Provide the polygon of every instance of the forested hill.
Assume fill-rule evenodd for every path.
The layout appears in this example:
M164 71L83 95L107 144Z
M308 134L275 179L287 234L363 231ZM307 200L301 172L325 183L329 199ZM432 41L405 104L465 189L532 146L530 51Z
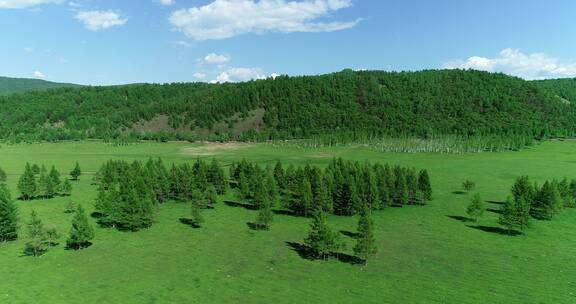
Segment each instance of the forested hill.
M58 83L37 79L16 78L0 77L0 94L6 94L18 92L35 91L66 87L78 87L78 85L62 83Z
M425 137L452 134L466 136L496 135L500 136L519 135L537 138L552 136L570 136L576 133L576 110L572 103L567 103L555 93L535 83L504 75L475 71L449 70L434 70L417 72L345 71L319 76L287 77L232 84L180 83L160 85L148 84L114 87L95 87L67 88L38 92L30 92L0 97L0 137L15 140L47 140L89 138L121 138L125 137L167 139L285 139L327 135L351 138L370 136L402 136Z
M576 103L576 78L569 78L565 79L555 79L535 81L533 83L537 85L541 89L546 90L552 94L564 100L564 102Z

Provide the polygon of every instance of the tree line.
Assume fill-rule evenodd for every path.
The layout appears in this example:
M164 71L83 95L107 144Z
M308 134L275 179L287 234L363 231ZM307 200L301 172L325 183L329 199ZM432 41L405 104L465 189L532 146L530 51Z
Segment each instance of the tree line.
M62 181L60 172L53 165L49 171L44 165L40 166L34 164L26 163L24 172L20 177L18 181L18 189L20 193L20 199L25 200L29 200L37 198L52 198L57 195L62 195L67 196L71 194L72 190L72 185L69 179L66 178ZM81 170L77 162L75 168L70 173L71 179L77 181L81 174Z
M410 72L355 71L345 70L341 72L317 76L291 77L286 76L242 83L208 84L203 83L143 84L124 86L67 88L0 96L0 138L15 141L63 140L92 138L123 142L140 139L167 140L241 140L258 141L282 139L325 138L338 142L358 141L368 138L433 138L445 135L454 135L466 138L515 138L506 144L516 145L530 139L573 135L576 128L576 113L574 104L559 98L554 86L546 86L505 75L476 71L450 70ZM238 121L248 117L250 112L258 109L264 111L259 127L246 130L238 126ZM165 126L158 131L135 128L138 123L149 121L160 116L168 118ZM493 140L480 140L481 145L493 146Z

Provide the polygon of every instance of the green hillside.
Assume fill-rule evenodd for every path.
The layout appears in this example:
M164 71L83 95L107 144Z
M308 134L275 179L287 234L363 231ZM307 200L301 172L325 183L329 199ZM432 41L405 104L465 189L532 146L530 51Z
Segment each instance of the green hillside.
M43 80L37 79L16 78L0 77L0 95L21 92L31 91L35 91L59 88L68 87L76 87L79 85L72 84L51 82Z
M449 70L433 70L416 72L346 71L318 76L284 77L243 83L209 84L204 83L142 84L129 86L66 88L47 91L16 94L0 98L0 137L19 140L50 140L96 138L106 139L126 137L144 139L216 139L220 140L241 139L262 140L325 137L351 141L374 137L410 137L427 138L446 135L469 137L486 136L543 138L559 136L573 136L576 130L576 108L539 84L506 75L475 71Z

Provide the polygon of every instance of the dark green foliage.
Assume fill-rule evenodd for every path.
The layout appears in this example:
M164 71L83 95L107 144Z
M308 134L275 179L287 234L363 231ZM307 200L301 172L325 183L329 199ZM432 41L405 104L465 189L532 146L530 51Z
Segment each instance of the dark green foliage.
M513 229L520 226L518 221L517 210L514 202L509 196L501 209L501 213L499 219L499 223L505 227L511 233Z
M374 235L374 224L371 217L371 212L369 208L365 207L360 214L357 231L358 236L356 245L353 249L356 256L363 260L365 265L367 264L369 258L373 255L377 253L376 241Z
M71 195L72 189L72 185L68 179L66 179L61 185L59 191L62 195L66 195L67 196Z
M475 222L482 216L485 210L483 202L479 193L476 193L473 197L470 203L467 208L466 212L468 216L472 218Z
M566 102L555 93L539 84L504 75L477 71L435 70L416 72L347 71L319 76L287 77L233 84L172 84L160 85L142 84L129 86L66 88L47 91L16 94L0 97L0 106L4 110L0 114L0 137L14 141L56 140L98 138L122 144L135 139L152 139L162 141L169 139L189 140L198 139L223 140L259 140L305 138L319 138L330 144L387 136L398 137L408 136L424 138L448 134L465 137L494 136L512 142L515 148L522 147L535 138L574 135L576 118L574 102ZM259 130L236 130L223 129L205 133L196 130L212 130L217 123L246 112L263 109L262 126ZM133 128L138 122L151 120L160 115L168 118L168 125L161 131Z
M343 248L343 244L338 234L331 229L328 225L326 215L324 212L319 209L314 213L308 236L305 238L304 242L313 256L324 259L328 257L333 253Z
M475 189L476 185L473 181L469 180L465 180L462 184L463 189L467 192L469 192Z
M76 181L80 179L79 178L82 172L78 162L77 161L74 168L70 173L70 177L71 175L72 179Z
M218 203L218 194L216 189L213 185L209 185L207 189L204 196L205 196L208 203L208 204L212 206Z
M271 222L273 221L273 215L271 206L271 202L268 198L268 200L266 200L260 204L255 224L258 229L267 230L269 230Z
M29 163L27 163L24 172L21 176L18 182L18 189L21 194L21 199L26 200L32 199L35 195L38 187L34 173Z
M64 212L67 213L72 213L76 212L77 208L76 204L74 202L70 201L69 201L66 206Z
M7 181L7 175L5 171L1 168L0 169L0 184L6 183Z
M67 240L67 248L76 249L82 249L87 247L91 245L91 241L94 237L94 230L90 224L89 225L88 219L82 206L78 205L74 216L72 220L72 227L70 231L69 237Z
M190 218L191 224L195 227L201 227L205 220L204 219L201 213L202 213L202 208L204 204L203 197L200 193L201 192L196 192L195 196L194 197L191 202L191 220Z
M28 232L28 240L25 245L24 254L32 256L39 256L45 253L48 249L50 245L49 235L43 225L42 221L38 217L35 211L32 211L30 217L30 221L27 226Z
M17 239L18 235L18 210L16 205L13 201L9 192L8 188L4 185L0 183L0 242L11 241Z
M562 200L556 184L552 182L546 181L542 187L536 195L531 207L531 214L534 218L538 219L551 220L555 214L557 214L562 208Z
M424 169L419 172L418 181L418 190L420 191L421 195L422 201L424 204L432 199L432 188L430 182L429 174L428 174L427 170Z

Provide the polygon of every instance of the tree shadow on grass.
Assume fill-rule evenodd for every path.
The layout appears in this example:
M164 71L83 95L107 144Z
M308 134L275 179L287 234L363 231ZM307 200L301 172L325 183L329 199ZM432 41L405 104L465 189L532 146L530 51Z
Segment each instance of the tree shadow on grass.
M202 227L196 223L196 222L191 219L187 218L180 218L179 220L181 223L186 225L192 228L197 229Z
M332 258L334 258L343 263L354 265L364 265L365 261L355 256L350 255L343 253L331 253L326 257L322 258L317 256L312 253L309 247L304 244L293 242L288 242L287 240L286 245L296 252L297 252L300 257L304 259L312 261L319 260L326 260Z
M246 224L249 228L249 229L257 231L265 231L269 230L269 228L257 223L251 222L247 222Z
M67 245L65 246L65 250L80 250L85 249L93 245L93 243L88 241L80 246L81 245L77 245L71 246Z
M307 217L301 214L291 210L281 209L279 210L272 210L273 213L277 215L282 215L296 217Z
M354 232L343 230L338 231L345 236L355 239L359 238L360 236L360 234L356 232Z
M490 201L485 201L492 204L500 205L504 205L506 203L504 202L498 201L494 201L488 200Z
M475 226L469 225L466 226L468 227L486 232L498 234L503 235L515 236L522 235L522 232L520 232L516 230L510 230L499 227L486 226L478 225Z
M487 208L486 211L498 214L502 214L502 211L497 209Z
M467 192L459 190L455 191L453 191L452 194L459 195L463 195L467 194Z
M230 201L224 201L225 204L231 207L238 207L243 208L249 210L258 210L258 207L254 205L245 203Z
M446 217L459 221L464 222L473 222L473 219L468 218L468 217L452 215L446 215Z

